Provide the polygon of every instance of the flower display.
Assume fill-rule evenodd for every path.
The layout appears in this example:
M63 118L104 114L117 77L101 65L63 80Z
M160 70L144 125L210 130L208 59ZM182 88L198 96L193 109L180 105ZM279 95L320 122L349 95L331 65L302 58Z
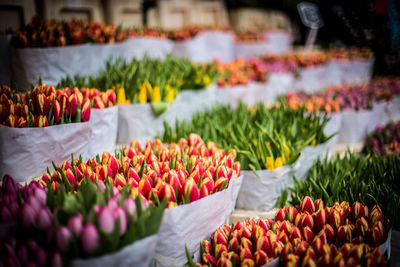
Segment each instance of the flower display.
M240 32L237 32L235 36L235 40L236 42L245 43L249 43L262 41L266 41L267 39L261 32L257 31L244 31Z
M196 266L261 266L280 257L280 263L284 266L354 266L359 264L367 266L386 266L387 262L378 246L385 242L388 236L388 222L384 219L380 207L376 205L370 209L359 202L355 202L351 205L347 202L340 203L336 202L331 207L326 207L321 199L314 201L308 197L304 197L297 208L292 206L282 208L276 213L274 222L267 219L250 219L243 222L237 222L230 226L225 224L216 230L210 240L203 240L200 245L201 263L197 263Z
M309 196L313 198L320 198L328 205L332 205L336 202L343 201L354 202L359 201L370 207L376 204L382 208L383 212L392 223L394 228L400 228L400 218L397 212L400 206L399 184L398 179L400 172L400 159L394 155L390 155L386 158L376 154L369 154L363 157L351 152L346 152L345 156L337 156L334 160L330 161L327 159L319 160L311 167L307 181L296 181L294 187L289 189L291 192L291 200L287 202L287 192L283 193L279 202L282 207L287 204L294 205L298 205L304 196Z
M380 126L366 138L365 143L363 150L364 153L376 152L383 156L388 156L393 154L398 156L400 159L400 122L396 123L392 122L384 127Z
M0 86L0 121L3 125L14 128L37 127L45 127L60 124L76 122L84 122L90 120L91 107L90 100L84 97L77 87L72 90L68 88L56 91L55 87L42 84L25 93L18 93L6 86Z
M166 60L157 59L153 59L146 57L140 60L134 58L129 63L120 58L114 61L107 61L105 69L95 76L81 77L82 76L67 77L60 82L57 87L78 87L97 88L104 92L111 88L117 93L117 104L142 103L140 104L149 103L172 102L180 91L186 89L202 89L207 87L215 80L217 73L208 65L193 64L186 59L178 59L167 56Z
M167 206L171 208L179 204L189 203L213 193L223 190L228 187L231 179L236 179L240 174L241 167L239 163L234 161L236 156L235 149L226 153L214 143L210 142L206 145L198 135L192 134L186 139L182 139L176 143L172 143L166 146L159 140L147 141L146 146L142 149L138 141L134 140L115 157L105 152L101 157L89 159L86 163L78 160L66 161L59 167L54 166L55 173L46 172L40 180L42 184L52 183L52 188L57 191L60 185L66 183L76 190L81 182L86 178L94 182L104 183L109 180L118 190L122 190L126 184L131 186L130 194L134 197L140 196L148 201L157 205L165 199L169 202Z
M163 141L168 142L175 142L187 136L192 132L196 132L202 136L208 141L212 141L223 148L228 150L232 145L238 151L238 158L243 170L259 170L266 169L270 170L294 163L298 157L302 149L309 145L317 145L326 142L329 138L324 133L324 125L328 122L328 118L315 115L307 114L304 109L297 110L271 107L273 108L268 108L261 104L254 107L250 108L241 103L238 108L234 109L228 106L218 106L208 111L201 112L194 114L191 122L182 121L176 123L174 133L168 124L164 124L164 130Z
M157 207L140 198L132 199L129 195L130 189L128 185L120 192L109 182L95 184L85 179L77 186L76 190L69 184L60 184L55 192L50 182L46 186L41 182L31 181L29 185L23 186L16 184L10 176L3 177L4 183L1 188L1 198L3 204L9 203L11 208L7 213L3 205L0 226L7 222L16 221L16 231L4 240L5 242L0 245L0 259L4 262L14 266L34 264L38 266L61 266L67 262L76 259L91 258L112 253L139 240L158 232L162 217L167 201L163 202ZM12 216L4 216L8 213Z
M62 47L68 45L74 45L86 43L95 43L99 44L120 42L127 38L127 32L114 25L105 25L101 23L93 21L88 22L77 18L67 22L54 20L44 21L39 17L34 17L31 22L21 30L16 32L13 37L12 44L17 48L42 47Z

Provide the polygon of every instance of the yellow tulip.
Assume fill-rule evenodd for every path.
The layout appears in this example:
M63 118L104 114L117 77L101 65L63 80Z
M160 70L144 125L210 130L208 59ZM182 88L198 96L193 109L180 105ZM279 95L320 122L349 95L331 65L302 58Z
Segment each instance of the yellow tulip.
M175 98L175 89L170 87L169 85L166 85L165 90L166 88L167 94L166 98L168 102L172 102Z
M205 87L208 87L210 85L211 81L210 77L208 77L210 76L206 74L205 76L204 74L203 81L205 85Z
M139 94L138 99L139 97L139 103L143 103L141 104L147 103L147 94L146 85L144 82L140 88Z
M312 144L310 145L315 146L316 142L316 139L313 139Z
M161 99L160 90L159 86L154 86L153 91L152 98L152 102L156 103L161 102Z
M266 169L270 170L274 169L274 162L273 157L270 156L266 158L266 162L265 163Z
M275 161L275 168L278 168L283 166L282 159L281 157L277 157Z
M125 90L124 88L119 88L117 94L117 104L129 104L130 102L131 101L126 99Z

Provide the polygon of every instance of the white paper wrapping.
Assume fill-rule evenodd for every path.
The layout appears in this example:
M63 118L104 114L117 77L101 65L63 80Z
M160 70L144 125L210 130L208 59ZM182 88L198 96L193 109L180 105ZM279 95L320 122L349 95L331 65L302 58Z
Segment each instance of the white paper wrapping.
M267 89L267 83L250 82L246 85L239 85L231 87L217 88L215 95L215 102L225 105L229 104L233 107L237 107L240 100L247 105L251 106L255 104L260 101L263 101L264 96Z
M12 36L11 34L7 34L5 35L0 35L0 59L1 57L0 66L0 84L10 86L11 84L11 69L10 60L9 47Z
M166 57L166 55L171 53L175 44L171 40L158 38L140 37L134 37L136 38L131 38L122 43L123 50L120 55L128 61L134 58L142 59L146 55L152 58L160 58L162 59Z
M140 144L145 144L146 140L154 138L162 129L163 124L162 124L165 113L157 117L154 113L150 104L138 104L118 105L118 133L117 144L128 144L134 139L139 140Z
M262 267L278 267L279 265L280 258L278 257L276 258L270 262L261 266Z
M273 170L261 170L257 171L259 177L256 176L253 171L242 171L243 179L242 185L240 189L236 205L237 208L261 211L270 211L276 204L278 199L281 195L283 190L293 185L292 174L293 174L292 167L288 166L284 166Z
M277 97L281 95L285 95L293 89L295 78L294 80L294 76L292 73L280 72L269 73L271 74L268 76L267 85L267 89L265 90L264 101L268 104L273 104L276 100Z
M373 70L374 58L372 57L368 59L356 58L351 60L350 63L351 66L350 71L351 75L347 81L344 82L353 83L358 83L369 82L371 78Z
M18 87L22 89L28 89L30 84L36 85L40 76L45 84L56 85L61 79L67 76L84 75L93 74L100 70L104 65L97 64L96 53L98 53L99 57L104 53L99 53L99 49L94 49L92 45L85 44L83 45L78 45L62 47L46 48L27 48L19 49L11 48L11 52L12 58L11 62L12 66L12 79L16 82Z
M329 135L336 134L327 142L328 154L329 159L333 154L335 145L338 143L339 139L340 132L341 126L341 113L331 113L328 115L330 119L328 123L325 126L324 133L325 131L326 136L331 136Z
M279 31L265 31L264 34L268 41L268 45L269 49L268 53L271 54L285 54L289 53L292 49L292 43L293 39L290 33Z
M157 235L153 235L137 241L131 244L112 254L102 256L90 259L82 259L74 260L69 263L69 266L74 267L96 267L100 266L115 267L128 267L135 266L140 267L145 266L143 267L149 266L155 250L157 241Z
M167 209L164 213L162 224L159 231L155 254L152 262L152 266L182 266L188 261L185 253L185 244L191 254L195 256L195 260L199 261L199 247L201 241L209 238L216 229L226 221L226 208L231 200L231 195L232 185L226 189L200 199L189 204L181 205L171 209Z
M173 50L171 55L178 57L185 57L195 62L199 62L203 63L210 62L215 58L222 62L230 62L234 60L234 38L231 32L207 31L204 32L200 33L190 40L180 41L175 42Z
M295 80L294 87L295 90L303 90L306 92L311 93L322 90L325 86L326 82L327 65L319 65L314 67L310 68L301 69L299 73L299 77Z
M315 146L308 146L304 148L296 162L295 166L293 168L294 176L298 179L302 179L303 181L307 178L308 172L312 166L314 162L321 158L321 159L328 155L329 157L330 148L329 143L325 143Z
M51 166L52 159L56 164L60 164L65 160L71 160L71 152L77 158L80 154L85 158L87 157L89 142L92 131L89 122L77 123L56 125L43 128L13 128L0 125L0 178L9 173L17 182L24 182L41 175L46 171L46 167Z
M233 186L232 187L230 194L230 201L228 206L226 209L227 214L226 219L226 223L230 222L229 221L229 219L233 212L235 208L237 199L243 180L243 175L240 175L239 177L235 179L230 182L229 186Z
M176 112L173 112L175 116L171 118L171 112L167 115L167 119L172 120L176 118L180 120L191 120L193 114L201 111L205 111L211 108L215 102L215 93L216 89L215 86L211 86L205 89L195 90L181 90L177 97L175 101L175 106ZM173 121L172 124L173 125L176 123Z
M337 86L342 84L347 80L348 80L346 72L350 71L350 62L346 60L330 60L327 65L325 80L325 85L328 86Z
M373 131L379 125L384 125L388 123L390 110L389 109L389 104L386 102L382 102L374 105L372 110L352 111L342 111L341 120L341 126L339 138L339 142L351 144L361 142L365 138L367 134Z
M89 157L93 157L104 152L114 153L116 143L118 126L118 106L108 108L104 109L96 109L92 108L91 110L90 125L92 129L92 134L90 139L89 148Z
M392 233L392 229L391 227L388 233L388 236L385 242L379 246L379 248L382 254L385 254L387 251L388 259L390 259L391 255L391 243Z
M255 42L247 43L239 42L235 43L234 48L235 46L235 52L236 58L242 58L247 60L249 59L268 54L273 54L271 51L271 47L268 41L259 41Z
M395 96L392 98L392 102L390 106L390 119L394 121L400 120L400 96Z

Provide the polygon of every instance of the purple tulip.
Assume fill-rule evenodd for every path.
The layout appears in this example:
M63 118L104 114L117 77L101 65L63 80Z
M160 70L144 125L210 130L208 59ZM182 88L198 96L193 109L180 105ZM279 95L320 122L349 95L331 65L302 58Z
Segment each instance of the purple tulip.
M21 264L17 257L16 256L12 254L9 254L5 256L6 257L1 260L5 263L5 266L13 266L17 267L21 266Z
M13 217L11 212L7 206L4 206L0 207L1 214L0 212L1 223L2 222L9 222L13 221L14 218Z
M14 180L10 175L6 174L3 178L2 181L2 190L4 194L7 193L9 193L16 192L18 188L17 185L17 184Z
M123 206L126 212L130 215L134 216L135 220L137 216L136 205L135 201L131 198L127 198L124 202Z
M29 203L32 208L35 212L36 215L39 211L42 205L41 204L37 198L35 196L31 195L30 195L28 199L27 203Z
M17 202L12 202L14 203L10 203L8 206L8 208L10 212L13 217L13 218L17 217L19 209L19 206Z
M80 237L82 247L85 253L89 254L95 251L99 246L100 238L98 232L96 228L93 224L88 224L82 229Z
M37 218L37 224L41 230L46 230L51 227L52 223L52 215L50 211L47 207L42 207L38 213Z
M63 265L62 260L61 254L57 252L53 253L51 260L51 266L54 267L61 267Z
M21 262L22 263L26 263L28 260L29 256L28 251L25 245L20 245L18 249L17 254L18 257Z
M70 230L67 227L63 226L59 226L56 231L56 243L59 250L64 253L68 251L70 246L71 234Z
M114 221L111 210L107 207L102 207L104 208L101 208L99 213L98 216L99 228L105 232L106 233L111 234L114 229Z
M125 233L127 228L127 217L125 212L122 208L118 207L113 211L113 215L114 219L115 220L119 219L120 225L120 235L126 234Z
M23 227L27 228L31 226L35 221L36 213L34 209L27 203L23 203L21 207L21 219Z
M35 255L36 262L39 266L43 266L45 265L47 261L47 257L46 253L43 248L42 248L38 246L35 250L34 253L34 257Z
M35 250L38 245L37 244L35 240L31 239L27 241L28 245L28 248L29 246L30 250Z
M82 216L83 215L79 214L75 216L70 218L68 222L68 227L71 232L76 235L79 236L82 229Z
M47 195L45 191L41 188L35 188L34 191L34 195L38 201L41 205L46 205Z
M26 265L26 267L38 267L38 265L36 263L32 262L28 262Z

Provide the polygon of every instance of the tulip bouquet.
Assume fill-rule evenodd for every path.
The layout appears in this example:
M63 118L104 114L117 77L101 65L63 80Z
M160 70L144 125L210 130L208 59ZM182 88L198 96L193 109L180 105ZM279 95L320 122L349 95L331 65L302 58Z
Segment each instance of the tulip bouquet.
M320 198L314 202L309 197L305 197L297 208L293 206L281 208L276 214L274 222L264 219L250 219L243 222L237 222L230 226L225 225L217 229L212 236L210 241L206 240L201 242L201 263L197 263L196 266L263 266L270 263L277 267L279 263L285 266L355 266L359 264L367 266L386 266L387 263L379 247L388 238L388 222L384 219L380 207L376 205L370 210L357 201L351 205L347 202L337 203L330 207L325 207L323 202ZM195 267L189 254L188 255L190 265Z
M241 103L238 108L234 109L228 106L216 106L212 110L195 114L191 122L176 122L175 133L172 132L172 128L165 122L164 129L163 141L170 142L176 141L192 132L196 132L207 141L214 141L218 145L225 149L229 149L232 145L238 152L238 159L241 165L244 170L257 170L266 169L271 170L295 162L299 155L302 149L308 145L317 145L325 142L331 137L326 137L324 133L324 127L328 120L326 117L315 116L306 113L304 109L295 110L286 110L282 107L276 108L266 108L264 105L260 104L251 109Z
M73 159L70 164L67 160L60 166L54 166L55 173L48 172L43 174L42 183L51 183L56 192L61 184L70 184L75 191L84 178L101 184L109 180L117 189L122 190L126 184L131 186L131 195L135 197L138 195L152 203L158 205L165 199L169 199L168 207L171 208L181 204L189 203L213 193L224 190L229 184L232 179L236 179L240 174L240 164L234 161L236 153L233 149L227 154L214 143L209 142L207 147L198 135L192 134L186 139L182 139L177 143L172 143L166 146L157 139L147 142L144 150L136 140L132 141L130 146L126 146L115 157L106 152L100 157L89 159L86 163L81 160Z
M294 179L295 186L289 189L291 192L291 199L289 203L296 206L304 196L310 196L314 198L322 198L327 205L331 205L335 202L344 200L351 202L359 201L370 207L376 204L380 206L396 228L400 228L400 219L398 211L400 207L399 182L397 178L400 174L400 160L397 156L391 155L386 158L376 154L368 155L364 157L360 157L350 152L348 152L342 157L339 156L332 161L326 160L318 160L311 168L308 179L304 181ZM288 193L284 191L279 202L281 206L285 205Z
M127 34L129 38L140 37L144 37L159 38L164 39L168 38L168 33L160 29L156 29L145 27L143 28L137 28L127 29Z
M351 47L347 49L343 48L331 47L327 50L327 55L330 60L350 60L355 58L366 59L370 58L373 54L371 50L367 48L363 48Z
M376 152L383 156L388 156L393 154L400 157L400 122L396 123L392 122L384 127L380 126L366 138L365 143L363 150L365 154L367 153Z
M20 128L31 127L45 127L53 125L75 122L84 122L90 120L90 100L84 99L81 92L76 87L72 92L68 88L61 90L57 90L52 86L48 86L43 84L26 93L17 93L6 86L0 86L1 99L0 108L1 113L0 120L1 124L10 127Z
M243 31L241 32L237 32L235 36L235 40L236 42L245 43L249 43L256 42L265 41L267 40L265 36L261 33L257 31Z
M22 30L15 32L12 41L13 46L17 48L40 47L60 47L70 45L74 45L86 43L95 43L99 44L119 42L127 38L127 32L114 25L105 25L101 23L92 21L88 22L77 18L67 22L54 20L44 21L38 17L32 19L31 23L24 27Z
M229 28L219 27L187 27L180 29L172 30L168 32L168 38L175 41L184 41L192 38L205 31L229 31Z
M95 185L89 180L83 180L76 189L75 194L71 194L74 189L69 183L61 184L55 192L52 185L48 183L46 188L42 181L38 182L34 181L25 187L17 186L10 177L5 177L3 191L4 196L10 196L10 204L21 206L16 210L18 221L18 231L5 245L6 249L0 251L1 258L22 264L26 264L30 261L34 261L39 266L45 266L53 261L62 264L62 258L69 261L73 259L92 258L113 253L137 241L157 233L162 219L163 211L167 203L163 202L157 207L148 204L145 200L129 198L129 186L120 192L108 182Z
M117 92L118 104L135 103L148 103L169 102L173 101L180 90L185 89L195 89L207 87L215 78L216 74L210 66L204 66L193 64L189 61L184 59L176 59L169 56L164 60L156 59L145 57L142 60L134 59L130 62L126 62L120 58L114 61L107 61L105 69L95 76L83 77L77 76L72 79L69 76L61 81L58 87L66 86L71 87L75 86L84 87L94 87L104 91L110 88L114 88Z
M80 91L82 93L84 100L89 99L90 101L91 107L97 109L104 109L106 108L115 106L117 101L116 95L115 91L109 89L104 92L102 92L99 90L95 88L81 88Z

